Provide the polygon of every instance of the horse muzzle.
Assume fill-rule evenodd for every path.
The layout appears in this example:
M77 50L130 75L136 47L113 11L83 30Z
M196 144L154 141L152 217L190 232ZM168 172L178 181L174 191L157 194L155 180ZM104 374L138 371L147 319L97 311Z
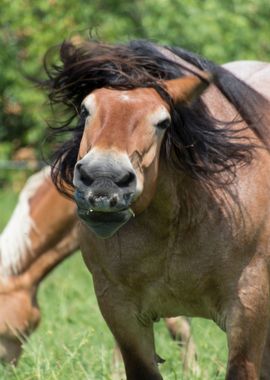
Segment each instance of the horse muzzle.
M105 164L98 166L85 165L82 161L77 163L74 173L74 184L76 189L74 197L78 207L78 215L83 221L98 237L105 238L111 237L115 233L125 224L127 223L134 214L131 209L131 205L136 191L136 174L131 170L125 170L118 168L109 167Z

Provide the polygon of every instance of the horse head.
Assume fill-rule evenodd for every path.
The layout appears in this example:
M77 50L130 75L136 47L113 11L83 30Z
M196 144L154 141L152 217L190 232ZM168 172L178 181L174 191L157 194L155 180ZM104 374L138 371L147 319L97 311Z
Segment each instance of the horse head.
M170 104L153 87L124 90L105 88L97 89L83 100L81 108L81 117L85 126L80 145L77 162L74 172L75 199L78 206L78 213L81 218L99 237L106 238L111 236L135 214L140 213L147 208L154 194L158 176L159 158L163 139L171 124ZM187 76L179 79L164 81L163 85L167 93L174 104L188 103L200 95L210 81L204 81L194 76Z

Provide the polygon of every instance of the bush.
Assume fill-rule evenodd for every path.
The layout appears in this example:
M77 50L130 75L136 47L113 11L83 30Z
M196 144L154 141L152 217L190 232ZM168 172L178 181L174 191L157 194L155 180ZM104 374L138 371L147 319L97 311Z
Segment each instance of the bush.
M98 0L94 2L83 0L41 0L34 2L2 0L1 6L0 63L0 91L1 95L0 112L0 150L10 157L15 150L22 146L30 145L39 150L46 126L45 120L49 118L50 111L46 105L46 96L30 82L26 77L45 78L42 66L43 57L48 48L70 38L87 37L92 29L101 39L112 42L134 38L149 38L165 44L174 44L200 53L211 59L222 62L238 59L254 59L267 60L270 53L269 39L270 31L270 4L268 0L231 0L220 2L213 0L139 0L131 2L115 0Z

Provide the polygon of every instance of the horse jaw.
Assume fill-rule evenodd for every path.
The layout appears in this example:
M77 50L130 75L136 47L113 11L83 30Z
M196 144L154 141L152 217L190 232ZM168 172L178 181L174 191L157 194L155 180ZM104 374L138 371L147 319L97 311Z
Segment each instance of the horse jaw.
M134 213L130 207L129 209L117 212L111 213L93 212L91 209L86 211L78 209L78 215L82 221L98 238L105 239L112 237L117 231L121 228L133 217L134 217Z

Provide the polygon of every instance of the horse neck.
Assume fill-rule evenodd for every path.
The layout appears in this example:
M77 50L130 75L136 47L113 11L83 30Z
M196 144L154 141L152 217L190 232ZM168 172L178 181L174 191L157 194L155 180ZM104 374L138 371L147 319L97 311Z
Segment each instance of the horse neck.
M75 250L78 246L76 231L75 207L71 202L65 199L57 193L49 177L48 168L30 178L21 193L16 207L9 222L3 232L0 238L0 258L1 262L0 277L5 278L12 278L28 272L28 278L34 276L35 282L39 281L59 263Z
M182 171L176 169L166 162L163 157L160 162L159 177L155 199L155 202L160 205L159 210L159 214L164 213L165 217L170 219L173 226L177 227L179 230L178 232L186 230L195 227L200 224L201 220L205 217L208 211L209 202L213 202L213 194L206 189L197 181L193 179Z
M36 291L37 288L42 280L54 269L68 257L74 253L78 248L77 226L75 225L67 231L67 236L60 241L55 248L47 251L36 257L22 273L16 274L12 274L8 276L0 276L0 295L3 293L7 294L15 291L26 290L30 291L32 290Z
M48 170L47 168L31 177L30 177L20 194L16 207L8 223L0 236L0 257L1 267L0 272L2 276L6 276L19 273L31 258L33 254L31 238L29 234L31 230L35 228L35 222L31 217L31 212L30 201L47 177L48 175Z
M77 225L74 225L66 231L66 236L57 244L55 248L47 251L41 255L37 257L35 261L33 261L27 270L20 275L23 282L32 286L36 286L57 266L68 257L75 252L78 248L78 240Z

